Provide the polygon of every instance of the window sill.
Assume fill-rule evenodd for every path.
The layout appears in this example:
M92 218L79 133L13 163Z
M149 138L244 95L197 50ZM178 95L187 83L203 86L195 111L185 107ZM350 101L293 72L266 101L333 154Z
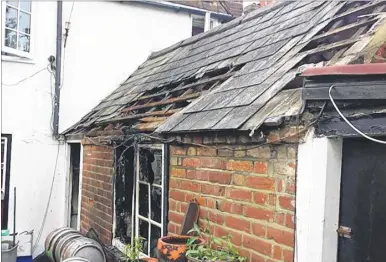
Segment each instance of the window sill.
M123 253L125 253L125 244L122 243L119 239L120 238L113 238L112 241L112 246L116 247L117 249ZM139 257L140 259L144 258L148 258L149 256L145 255L147 254L140 253Z
M33 59L25 58L14 56L2 55L1 57L1 61L18 63L29 64L36 64L36 63Z

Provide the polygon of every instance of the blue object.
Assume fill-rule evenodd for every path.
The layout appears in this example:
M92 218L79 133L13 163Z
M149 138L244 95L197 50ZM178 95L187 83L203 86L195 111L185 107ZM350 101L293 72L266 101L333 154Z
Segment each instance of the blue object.
M32 256L24 256L20 257L17 257L17 262L31 262L33 261Z

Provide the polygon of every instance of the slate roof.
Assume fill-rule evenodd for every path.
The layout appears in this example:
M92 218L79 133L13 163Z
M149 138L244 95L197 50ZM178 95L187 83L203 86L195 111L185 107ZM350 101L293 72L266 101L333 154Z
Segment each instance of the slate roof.
M286 1L259 9L206 32L182 41L161 51L153 53L134 73L79 122L65 133L85 133L96 130L101 134L106 127L118 130L170 132L237 130L254 130L264 123L269 123L276 119L299 114L302 108L301 92L287 89L301 87L296 84L297 77L306 66L354 63L365 52L371 51L367 45L379 46L372 41L372 35L384 23L384 16L378 15L386 10L386 1L366 2L311 1Z

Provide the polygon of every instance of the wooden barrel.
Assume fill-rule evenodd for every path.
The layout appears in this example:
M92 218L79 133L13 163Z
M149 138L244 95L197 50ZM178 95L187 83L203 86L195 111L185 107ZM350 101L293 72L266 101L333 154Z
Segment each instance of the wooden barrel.
M57 253L62 249L64 243L68 243L65 240L69 238L72 239L77 238L82 236L79 231L66 227L62 227L64 228L59 228L51 232L46 239L45 244L45 248L47 256L49 257L51 261L55 262L59 262L60 260L54 255Z
M99 243L94 240L84 237L80 237L82 238L77 238L72 240L65 245L62 250L61 253L60 261L73 257L79 257L87 259L93 262L106 262L105 255L103 249Z
M93 262L89 260L84 258L78 257L73 257L66 259L61 262Z

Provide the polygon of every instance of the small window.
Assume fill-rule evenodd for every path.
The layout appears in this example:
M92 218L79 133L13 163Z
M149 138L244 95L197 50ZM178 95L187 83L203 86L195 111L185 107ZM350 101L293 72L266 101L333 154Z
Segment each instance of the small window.
M192 15L192 36L199 34L205 31L205 18L204 16Z
M3 37L2 50L2 54L10 55L14 55L24 57L30 57L31 47L31 1L6 1L2 2L3 6L3 18L2 29Z

